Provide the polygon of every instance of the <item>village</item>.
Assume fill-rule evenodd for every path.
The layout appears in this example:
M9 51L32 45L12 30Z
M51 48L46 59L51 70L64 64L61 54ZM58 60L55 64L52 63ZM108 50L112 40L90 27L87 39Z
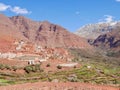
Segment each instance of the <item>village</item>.
M72 60L74 57L68 53L68 51L62 48L49 48L45 47L43 48L42 46L38 45L34 44L36 45L26 42L25 42L22 40L18 41L16 41L12 44L14 45L14 50L12 50L8 52L0 52L0 59L4 59L4 61L1 62L4 62L6 60L13 61L19 61L19 65L18 63L17 66L20 66L20 63L25 63L22 66L32 65L41 64L41 65L45 70L46 71L52 71L57 70L57 66L66 67L64 68L69 68L79 66L78 63L76 63L72 62ZM52 67L47 68L45 67L49 64Z

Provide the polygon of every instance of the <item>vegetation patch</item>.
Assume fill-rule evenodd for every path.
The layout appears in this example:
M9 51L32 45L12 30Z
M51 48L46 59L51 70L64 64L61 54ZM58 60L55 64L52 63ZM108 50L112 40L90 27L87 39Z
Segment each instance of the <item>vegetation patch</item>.
M41 72L43 70L40 68L40 64L36 64L34 65L30 65L25 67L24 69L27 73L34 72Z

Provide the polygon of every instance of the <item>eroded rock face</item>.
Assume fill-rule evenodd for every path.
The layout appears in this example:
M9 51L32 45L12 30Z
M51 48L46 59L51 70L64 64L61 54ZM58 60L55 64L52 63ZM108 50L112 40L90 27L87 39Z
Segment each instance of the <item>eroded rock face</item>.
M113 49L117 49L120 50L120 26L118 26L113 29L116 29L108 33L101 35L94 41L93 45L96 46L109 49L109 48Z
M99 35L104 34L110 32L111 32L118 22L112 22L106 23L108 22L105 23L104 21L103 23L99 23L91 24L86 25L77 30L75 33L76 34L89 40L95 40Z
M34 42L41 44L42 46L53 47L74 47L72 48L77 47L81 48L85 47L89 47L90 46L86 44L88 43L83 39L69 32L64 28L58 25L52 24L51 23L47 21L39 22L35 22L24 17L20 16L15 16L17 17L12 17L11 19L13 22L19 29L24 36L25 37L31 41Z
M86 38L88 41L88 43L97 47L99 47L106 50L107 49L118 49L120 46L120 22L118 21L119 22L115 21L117 22L112 22L106 23L108 22L104 23L99 23L86 25L80 28L76 33L76 34L81 36L82 37Z
M91 47L86 41L86 40L72 33L71 33L64 28L58 25L52 24L51 23L47 21L39 22L33 21L29 19L22 16L14 16L9 18L1 14L0 15L0 20L3 20L1 21L0 22L0 41L3 41L1 42L0 43L2 44L0 49L3 49L1 48L5 47L5 49L7 44L7 48L10 44L12 46L14 42L14 41L18 41L22 40L26 42L28 42L39 45L43 47L56 47L73 48L91 48ZM9 49L8 47L7 49Z

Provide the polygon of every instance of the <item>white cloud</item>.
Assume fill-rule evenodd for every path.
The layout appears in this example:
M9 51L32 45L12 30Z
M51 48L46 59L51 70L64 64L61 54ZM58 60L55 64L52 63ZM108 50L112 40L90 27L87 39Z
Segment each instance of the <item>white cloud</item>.
M18 14L30 14L32 12L30 12L25 8L21 8L17 6L14 7L10 9L10 10L15 13Z
M99 20L99 23L109 23L114 21L114 17L110 15L104 15L104 18Z
M12 12L13 12L17 14L30 14L32 12L30 11L29 11L25 8L20 8L22 7L16 6L12 7L11 5L7 5L3 3L0 3L0 11L4 11L9 10Z
M115 0L119 2L120 2L120 0Z
M107 22L112 22L114 18L113 16L109 15L104 15L105 19L103 19Z
M10 8L10 5L6 5L2 3L0 3L0 11L5 11Z

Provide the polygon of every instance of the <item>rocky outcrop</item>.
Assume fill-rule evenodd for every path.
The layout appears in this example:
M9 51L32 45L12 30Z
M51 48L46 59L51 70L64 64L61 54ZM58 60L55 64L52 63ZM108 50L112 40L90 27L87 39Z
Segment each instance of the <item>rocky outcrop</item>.
M120 51L120 24L116 24L118 25L114 28L114 30L108 33L101 35L94 41L93 45L98 47L110 49L110 48L113 49L117 49L118 50L119 49Z

